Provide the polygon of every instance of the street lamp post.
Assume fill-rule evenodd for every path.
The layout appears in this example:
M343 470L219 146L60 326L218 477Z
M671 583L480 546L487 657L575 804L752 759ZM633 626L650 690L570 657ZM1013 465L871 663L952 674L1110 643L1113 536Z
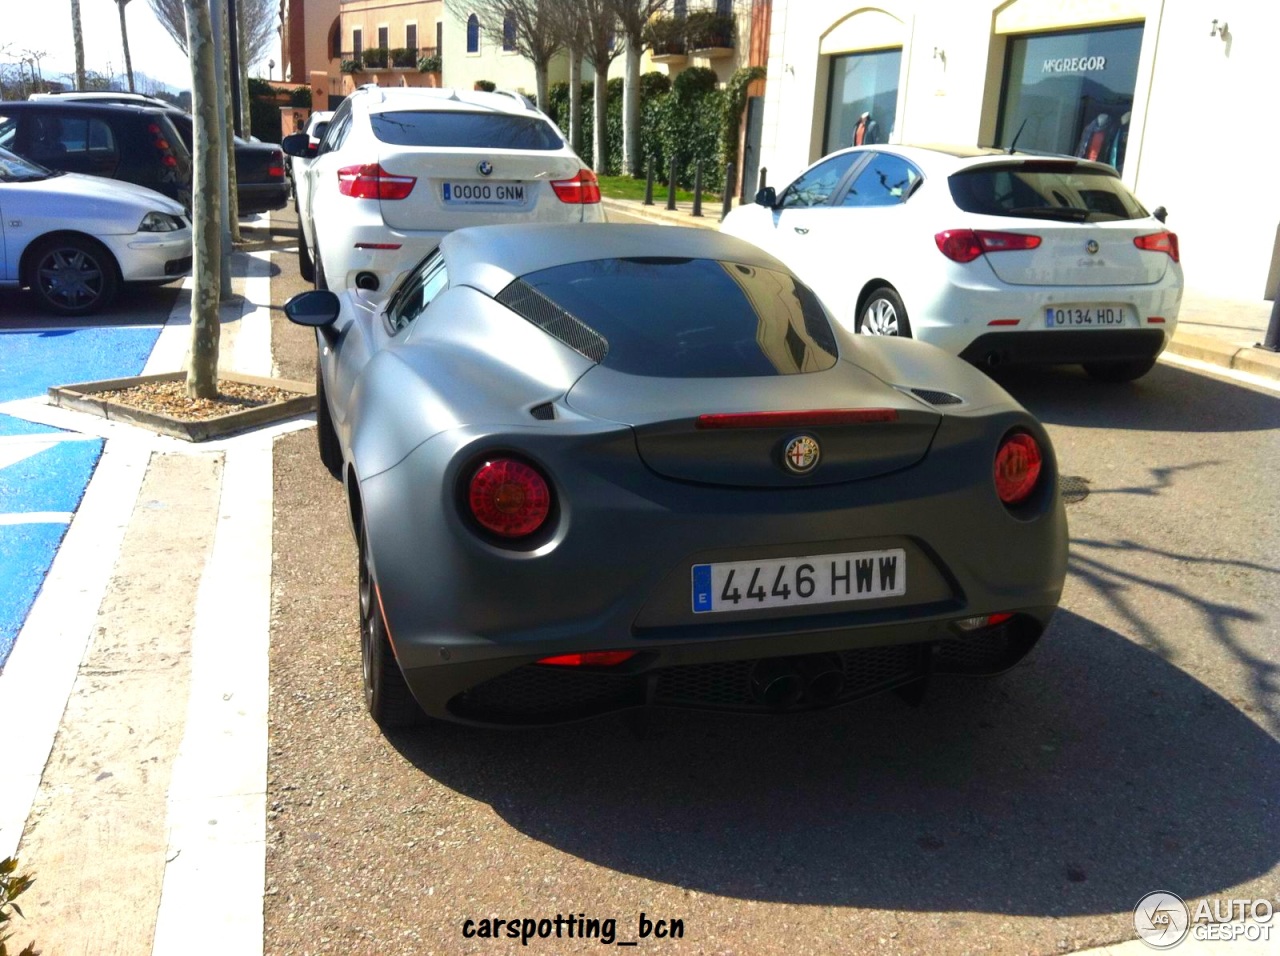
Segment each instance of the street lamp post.
M268 64L268 79L269 81L273 79L273 71L275 64L274 59L269 59Z

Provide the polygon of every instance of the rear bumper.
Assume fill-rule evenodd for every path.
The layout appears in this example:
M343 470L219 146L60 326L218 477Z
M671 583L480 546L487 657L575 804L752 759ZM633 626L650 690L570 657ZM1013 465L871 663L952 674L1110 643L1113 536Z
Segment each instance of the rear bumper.
M1143 361L1156 358L1166 346L1166 335L1159 329L1120 329L1116 330L1070 330L1045 332L1017 331L995 332L980 335L959 354L961 358L976 365L993 366L1028 364L1058 364L1121 361Z
M1037 643L1054 609L1045 606L1021 614L1000 626L971 634L959 634L938 623L913 622L888 628L837 630L804 635L779 635L768 639L675 644L643 649L635 658L615 668L569 668L536 664L541 654L406 670L405 676L419 704L432 717L477 725L540 725L583 719L609 712L645 706L761 714L809 710L842 705L939 674L995 675L1017 664ZM768 696L768 682L781 679L794 682L786 699Z
M277 183L240 183L237 188L238 208L240 216L245 216L283 208L287 205L290 197L290 188L288 182L283 180Z

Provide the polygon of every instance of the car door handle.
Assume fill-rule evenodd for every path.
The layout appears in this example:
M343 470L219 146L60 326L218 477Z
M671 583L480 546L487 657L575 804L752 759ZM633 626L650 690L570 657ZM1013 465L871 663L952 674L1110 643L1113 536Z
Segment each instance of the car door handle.
M802 235L807 235L809 232L809 228L797 226L793 228L795 233Z

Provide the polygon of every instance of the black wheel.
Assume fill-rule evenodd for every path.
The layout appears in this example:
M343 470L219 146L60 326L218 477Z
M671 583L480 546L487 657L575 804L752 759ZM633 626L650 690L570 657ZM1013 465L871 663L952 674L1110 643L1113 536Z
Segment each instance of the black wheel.
M321 462L333 477L340 478L342 473L343 457L328 405L321 369L317 360L316 375L316 411L318 452Z
M300 223L297 230L299 271L303 280L315 282L315 265L305 237L303 228Z
M911 337L911 329L904 304L896 291L886 285L874 290L863 305L856 320L856 330L861 334Z
M363 687L366 706L375 723L384 729L412 726L423 723L425 716L413 698L391 648L376 593L366 534L362 525L360 534L359 579L359 601Z
M1148 359L1108 362L1098 362L1084 363L1083 367L1089 376L1098 381L1109 383L1124 383L1133 381L1143 376L1153 368L1156 362L1156 357Z
M105 307L115 298L119 283L116 263L108 250L99 243L86 237L68 235L41 240L32 251L27 281L34 293L41 308L60 315L83 315Z

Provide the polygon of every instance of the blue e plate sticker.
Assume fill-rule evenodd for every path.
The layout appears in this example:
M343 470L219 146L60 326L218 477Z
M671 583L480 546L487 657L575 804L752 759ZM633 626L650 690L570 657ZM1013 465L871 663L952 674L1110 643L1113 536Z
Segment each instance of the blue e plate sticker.
M693 587L693 613L708 612L712 610L712 577L710 564L694 565L692 569Z
M450 201L451 197L451 183L447 182L443 184L444 193L443 197L446 202Z

